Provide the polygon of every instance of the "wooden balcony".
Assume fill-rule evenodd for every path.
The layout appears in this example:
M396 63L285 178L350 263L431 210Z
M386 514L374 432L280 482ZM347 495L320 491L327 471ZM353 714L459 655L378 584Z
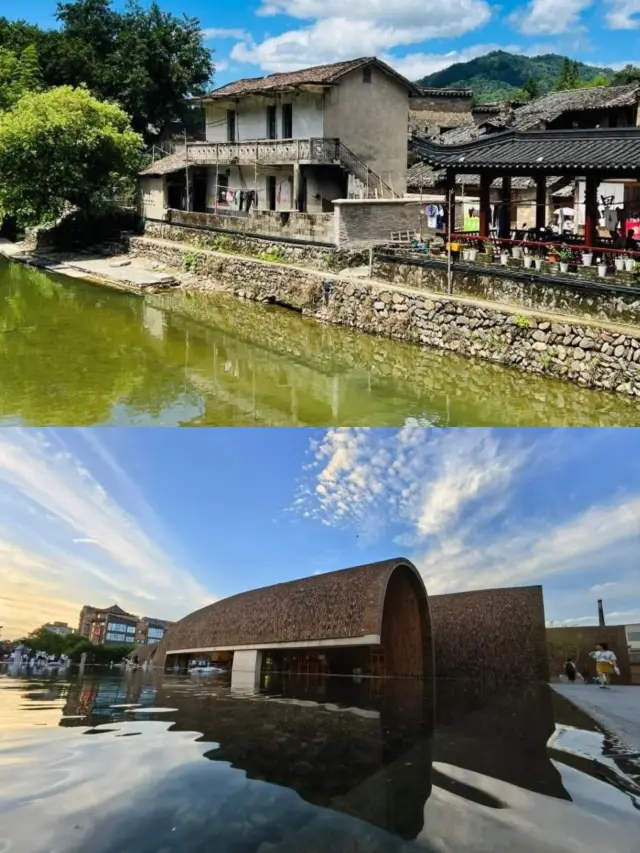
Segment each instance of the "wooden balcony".
M277 140L256 140L221 143L188 143L188 162L192 165L245 165L340 164L340 144L337 138L311 138L309 139Z

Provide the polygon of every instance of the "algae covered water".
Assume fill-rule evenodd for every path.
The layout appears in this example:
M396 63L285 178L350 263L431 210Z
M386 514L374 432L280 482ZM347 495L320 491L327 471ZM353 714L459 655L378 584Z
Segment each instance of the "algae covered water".
M637 402L483 362L335 327L327 327L281 308L244 303L226 295L170 293L143 297L76 280L68 280L0 259L0 423L34 425L296 425L300 426L489 425L639 425L640 407Z

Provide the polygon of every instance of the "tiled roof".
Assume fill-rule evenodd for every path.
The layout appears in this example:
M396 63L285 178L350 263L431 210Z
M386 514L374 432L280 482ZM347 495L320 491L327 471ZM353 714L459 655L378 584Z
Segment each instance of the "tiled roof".
M553 92L532 101L514 110L510 125L519 130L535 129L541 122L551 122L567 112L610 109L631 106L637 104L640 87L636 84L614 87L596 87L583 89Z
M242 95L266 93L295 88L307 85L316 85L329 86L337 82L345 75L359 68L371 65L375 65L404 84L412 94L417 94L417 89L413 84L385 63L374 57L364 57L357 59L302 69L295 71L278 73L263 77L241 79L214 90L204 96L201 100L208 100L232 98Z
M413 139L412 144L414 152L425 163L438 168L453 168L470 172L479 169L496 171L505 170L539 171L548 173L552 170L572 174L598 169L610 172L637 172L640 161L640 129L634 128L600 129L526 132L510 131L486 135L464 144L444 145L425 140Z
M184 152L179 152L167 156L156 161L138 173L143 176L161 176L176 171L178 171L185 168L186 164L185 156Z
M418 94L422 96L433 97L457 97L472 98L474 95L474 90L470 88L442 87L427 87L417 86Z
M217 602L191 614L170 627L158 647L156 658L160 662L168 651L174 650L330 639L357 638L381 633L382 616L387 583L396 566L412 565L403 559L393 559L249 591Z

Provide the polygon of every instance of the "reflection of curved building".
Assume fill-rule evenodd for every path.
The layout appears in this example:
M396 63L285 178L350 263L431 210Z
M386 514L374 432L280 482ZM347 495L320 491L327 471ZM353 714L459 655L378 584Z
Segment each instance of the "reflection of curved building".
M243 672L257 678L262 670L311 674L366 674L411 677L433 677L433 652L427 591L417 570L409 560L393 559L242 593L199 610L172 626L155 652L155 663L182 669L195 657L230 663L235 681Z

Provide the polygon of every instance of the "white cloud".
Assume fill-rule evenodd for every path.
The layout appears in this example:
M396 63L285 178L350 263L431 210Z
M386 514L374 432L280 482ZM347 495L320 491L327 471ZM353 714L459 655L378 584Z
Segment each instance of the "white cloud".
M527 36L534 35L540 35L544 36L568 33L574 33L579 26L582 13L593 4L593 0L574 0L570 3L559 4L553 0L532 0L528 5L515 10L508 18L510 24Z
M91 463L72 454L52 433L46 438L32 430L0 430L0 495L4 504L0 529L0 560L3 582L0 594L12 603L7 614L0 612L0 623L22 632L38 626L47 596L52 602L45 621L64 618L53 610L57 607L66 614L85 602L105 606L117 600L124 608L142 615L152 602L155 615L176 619L212 600L211 596L193 576L174 562L165 547L162 526L134 484L94 435L88 441L94 454ZM97 466L96 457L105 469L99 478L88 470ZM27 625L24 614L32 612Z
M312 451L313 458L291 511L330 527L355 528L365 542L388 534L413 557L431 594L497 587L543 583L554 592L547 600L549 618L564 620L572 613L593 612L576 620L597 621L596 594L605 589L609 619L640 602L640 577L637 571L640 548L640 493L602 495L596 503L586 504L578 497L575 480L566 475L569 458L574 466L601 450L599 430L583 437L583 444L567 444L563 431L541 431L522 439L511 431L407 429L399 431L331 430ZM525 490L530 483L544 496L543 477L554 478L554 498L563 494L563 512L547 507L543 498L530 503Z
M445 6L432 0L397 0L393 3L383 0L353 0L348 5L339 0L265 0L259 10L262 15L283 14L312 23L266 39L258 43L249 41L236 45L231 54L233 59L258 65L267 72L294 70L301 67L352 58L356 56L386 54L395 47L420 43L428 39L459 36L479 28L490 20L491 10L486 0L451 0Z
M619 30L624 30L637 29L640 25L640 0L624 0L624 2L620 2L612 0L607 0L605 5L607 9L605 20L606 24L610 29Z
M249 38L249 35L246 30L242 29L226 28L205 28L201 31L204 40L208 41L216 39L223 39L244 40Z

